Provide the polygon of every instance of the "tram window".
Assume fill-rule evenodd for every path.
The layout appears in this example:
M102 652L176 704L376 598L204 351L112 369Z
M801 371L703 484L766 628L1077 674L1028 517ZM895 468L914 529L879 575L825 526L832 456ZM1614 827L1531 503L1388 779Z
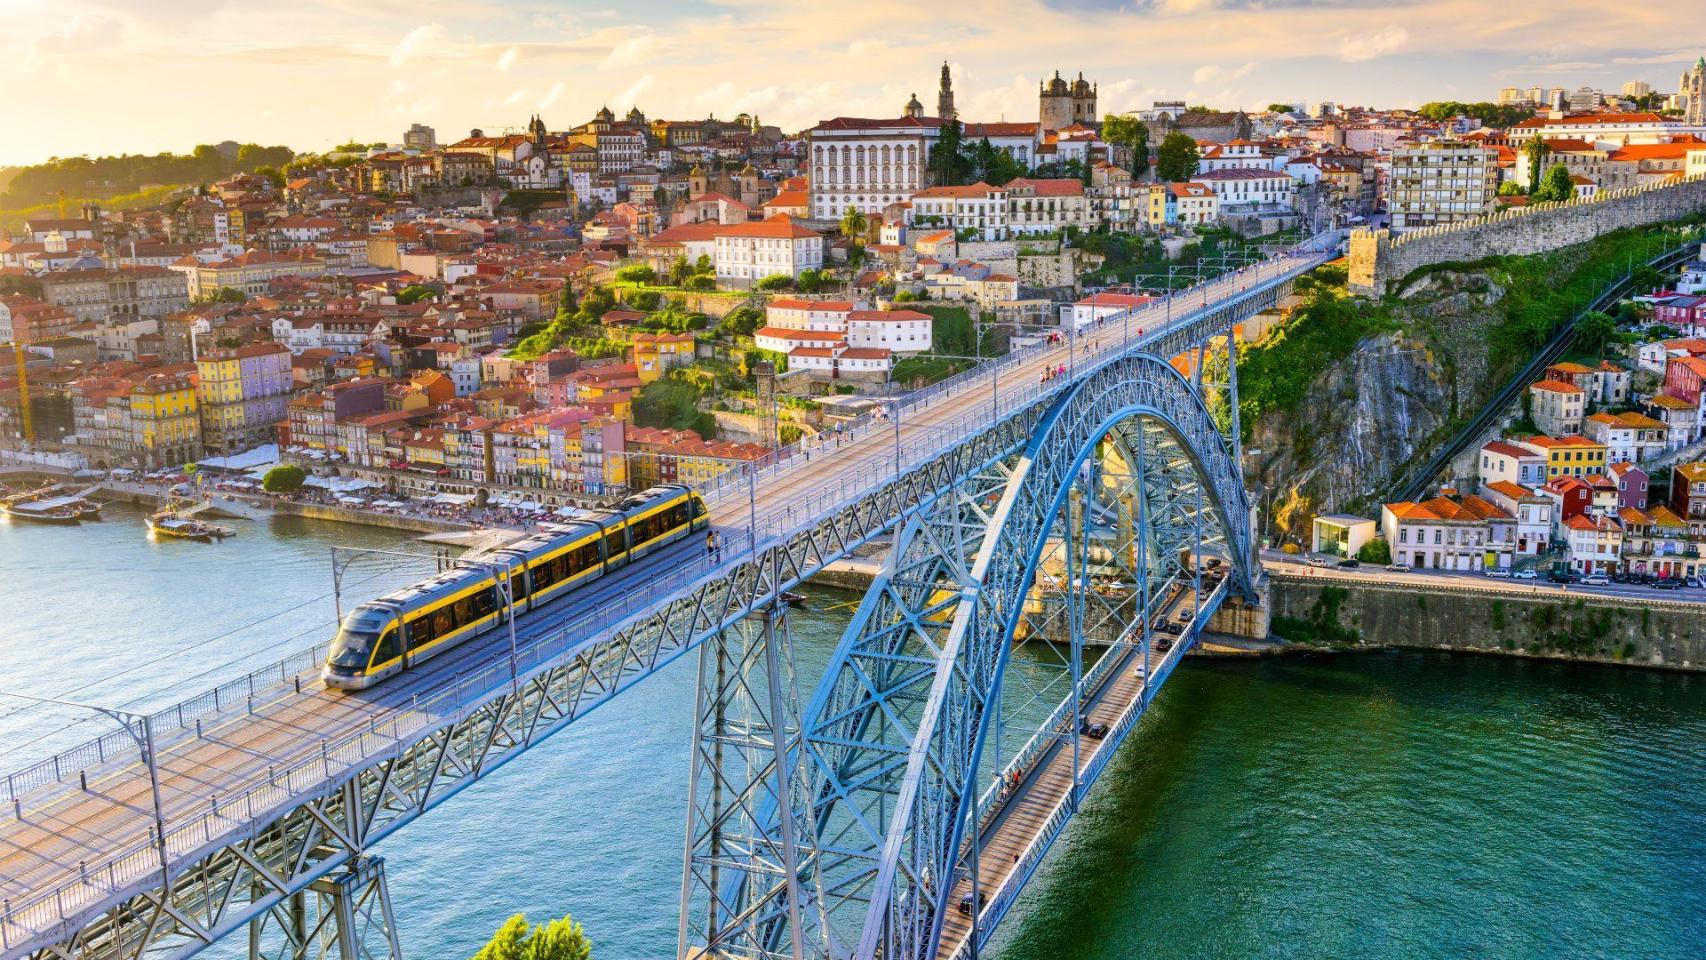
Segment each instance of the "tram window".
M384 632L377 643L372 663L377 666L397 657L399 653L398 631L396 627L391 627Z
M433 629L433 618L429 615L423 615L409 622L408 637L408 644L410 649L417 648L431 641L436 635Z
M473 597L468 597L457 601L453 606L454 612L454 621L457 626L463 626L472 622L475 618L473 614Z
M441 637L453 631L456 626L452 609L448 605L433 614L435 637Z
M476 619L490 615L497 607L496 586L482 589L473 596L473 610Z

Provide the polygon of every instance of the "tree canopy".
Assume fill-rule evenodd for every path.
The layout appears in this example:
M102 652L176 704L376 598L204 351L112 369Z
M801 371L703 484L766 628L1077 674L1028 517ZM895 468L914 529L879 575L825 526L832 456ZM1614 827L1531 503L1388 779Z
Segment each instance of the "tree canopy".
M307 475L303 468L294 464L281 464L269 469L262 479L262 489L272 493L291 493L297 491L304 485Z
M1525 141L1520 149L1529 166L1529 181L1527 187L1527 192L1532 195L1538 192L1543 171L1543 164L1549 150L1544 140L1537 135Z
M1547 170L1537 189L1531 193L1531 200L1536 202L1569 200L1575 198L1575 189L1570 172L1564 164L1560 163L1552 166Z
M1511 104L1499 104L1488 102L1465 103L1456 101L1427 102L1417 110L1418 114L1430 120L1440 122L1460 116L1473 118L1488 126L1502 128L1509 127L1534 115L1534 110L1530 107Z
M1165 137L1158 148L1156 166L1158 179L1164 182L1183 182L1196 175L1200 161L1200 154L1194 139L1187 134L1180 132L1172 132Z
M199 145L188 155L167 152L153 155L129 154L91 158L82 156L58 158L19 169L0 196L0 208L24 207L56 199L62 191L67 197L95 199L134 192L149 184L206 184L239 172L251 172L262 166L282 168L294 158L293 150L284 146L241 145L233 157L210 144Z
M1150 132L1146 123L1134 117L1111 114L1104 117L1100 135L1108 143L1127 147L1131 154L1130 170L1134 175L1143 173L1148 169Z
M591 960L591 945L580 925L568 916L530 928L524 914L516 914L503 924L488 943L475 954L473 960Z

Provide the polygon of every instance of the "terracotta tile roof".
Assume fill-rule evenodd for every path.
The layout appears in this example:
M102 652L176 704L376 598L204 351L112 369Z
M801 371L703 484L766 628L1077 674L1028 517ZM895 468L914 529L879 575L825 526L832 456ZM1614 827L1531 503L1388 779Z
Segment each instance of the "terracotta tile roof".
M1567 394L1579 394L1583 392L1579 387L1566 382L1555 380L1542 380L1531 384L1530 389L1548 392Z
M1500 480L1487 485L1487 489L1517 500L1535 496L1534 492L1528 488L1512 482Z

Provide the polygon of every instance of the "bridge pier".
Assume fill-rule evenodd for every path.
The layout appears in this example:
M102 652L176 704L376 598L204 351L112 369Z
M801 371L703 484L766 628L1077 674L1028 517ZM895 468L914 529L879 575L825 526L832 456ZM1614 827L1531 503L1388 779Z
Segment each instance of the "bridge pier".
M1206 631L1209 636L1219 635L1245 640L1264 642L1268 640L1272 606L1270 600L1271 582L1265 577L1261 577L1254 586L1258 601L1254 603L1235 593L1228 596L1208 622Z
M800 960L827 955L820 939L825 933L815 872L815 833L804 813L810 807L799 771L799 713L785 605L775 598L700 646L695 728L678 934L679 958L788 956Z
M401 960L402 955L381 857L366 855L353 858L348 869L312 882L307 889L289 895L249 924L249 960Z

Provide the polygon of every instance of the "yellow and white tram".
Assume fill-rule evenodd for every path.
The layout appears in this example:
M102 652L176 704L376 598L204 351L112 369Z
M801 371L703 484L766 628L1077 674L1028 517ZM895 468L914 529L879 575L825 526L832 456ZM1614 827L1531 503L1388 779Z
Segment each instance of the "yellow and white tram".
M328 687L350 690L366 688L503 622L507 613L501 579L511 577L517 614L576 589L709 525L704 500L684 485L659 485L622 501L616 509L585 514L556 531L533 535L488 556L486 566L457 568L356 607L343 621L321 674Z

